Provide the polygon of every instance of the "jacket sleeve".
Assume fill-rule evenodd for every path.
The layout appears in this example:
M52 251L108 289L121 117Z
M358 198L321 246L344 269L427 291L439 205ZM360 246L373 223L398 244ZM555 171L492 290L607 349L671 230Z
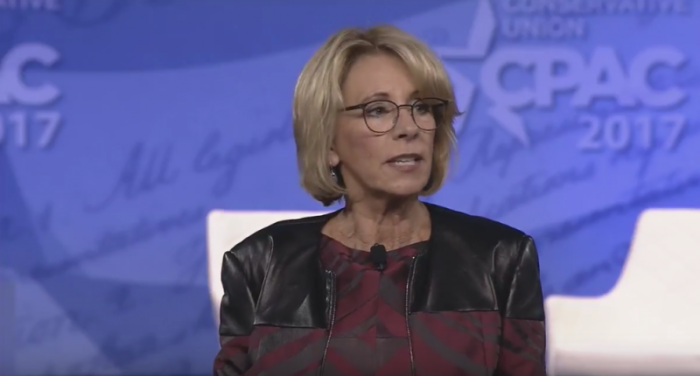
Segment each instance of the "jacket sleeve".
M531 237L525 236L518 245L518 251L514 258L514 266L509 274L510 280L506 286L509 290L505 307L502 311L502 324L501 349L496 371L496 376L545 376L545 323L543 298L539 270L539 262L536 247Z
M224 256L222 267L222 280L224 295L221 302L220 311L219 339L221 348L215 359L214 376L225 376L244 375L251 366L248 350L249 337L253 327L255 300L242 266L234 251L229 251Z

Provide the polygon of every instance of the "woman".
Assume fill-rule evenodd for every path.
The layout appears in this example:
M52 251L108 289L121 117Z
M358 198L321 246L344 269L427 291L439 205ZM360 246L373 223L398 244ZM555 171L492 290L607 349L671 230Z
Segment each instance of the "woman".
M452 122L457 113L453 90L441 64L425 45L395 27L385 26L364 30L351 29L338 32L321 47L303 69L294 92L294 131L302 187L326 206L342 199L345 208L327 215L277 223L254 234L225 254L222 275L225 293L221 306L220 340L222 348L215 361L215 375L441 375L500 375L519 376L544 375L544 318L537 252L530 236L500 223L420 202L418 197L435 193L444 181L455 138Z

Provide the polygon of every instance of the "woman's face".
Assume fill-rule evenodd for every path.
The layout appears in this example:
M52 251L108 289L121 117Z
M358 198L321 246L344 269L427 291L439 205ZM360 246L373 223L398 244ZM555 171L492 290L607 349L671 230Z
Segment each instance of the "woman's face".
M388 102L374 102L363 109L355 109L341 112L338 118L336 135L330 155L331 167L340 165L343 178L350 195L363 195L398 197L416 196L427 186L431 171L435 130L421 130L436 127L433 115L425 111L424 107L417 106L412 119L410 106L400 107L395 127L386 133L378 133L369 129L368 124L376 130L383 131L390 128L395 118L396 108ZM378 100L387 100L399 105L414 104L420 96L404 62L389 54L379 53L364 56L358 59L350 69L342 88L345 106L349 107Z

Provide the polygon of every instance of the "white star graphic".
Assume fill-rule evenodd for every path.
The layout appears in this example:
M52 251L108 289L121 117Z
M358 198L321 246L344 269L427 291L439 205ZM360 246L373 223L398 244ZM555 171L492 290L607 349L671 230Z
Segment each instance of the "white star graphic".
M439 47L435 49L438 55L447 62L454 60L479 61L487 57L496 34L496 17L490 0L478 0L477 7L467 42L466 47ZM476 91L476 85L469 79L446 63L446 69L454 84L458 105L464 114L456 119L455 125L458 135L464 124L466 115L470 110ZM507 132L517 139L525 146L529 146L530 142L525 125L521 117L505 106L494 104L488 111L489 115Z

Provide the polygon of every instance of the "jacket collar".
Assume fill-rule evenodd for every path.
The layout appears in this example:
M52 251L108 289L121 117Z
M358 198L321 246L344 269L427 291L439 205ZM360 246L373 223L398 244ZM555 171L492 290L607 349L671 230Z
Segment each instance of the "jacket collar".
M468 226L456 219L451 210L435 205L426 203L431 219L431 232L427 252L418 257L413 275L413 288L409 297L410 312L468 311L493 306L493 290L486 274L474 271L488 269L476 249L482 248L478 242L479 234L471 234Z
M254 324L287 327L326 328L328 320L330 305L334 293L329 287L332 277L322 267L319 255L319 251L322 227L334 216L341 211L336 211L324 215L277 223L270 228L270 257L256 307Z

